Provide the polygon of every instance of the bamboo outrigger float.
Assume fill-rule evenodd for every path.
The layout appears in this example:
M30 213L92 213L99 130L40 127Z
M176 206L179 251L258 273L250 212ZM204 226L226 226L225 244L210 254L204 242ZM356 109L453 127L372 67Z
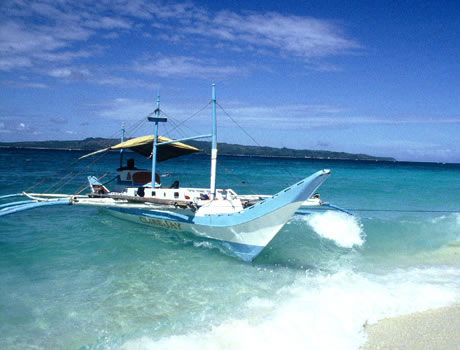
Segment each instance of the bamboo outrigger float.
M160 116L160 107L159 95L154 116L148 118L154 125L154 135L127 141L123 141L118 145L92 153L87 156L113 149L131 149L146 156L152 156L152 171L136 169L132 163L123 168L122 151L116 185L110 190L95 177L90 176L88 180L91 193L84 195L63 195L25 193L0 197L4 199L14 196L25 196L28 200L21 202L13 202L0 206L0 216L44 206L59 205L77 205L103 207L116 216L132 222L179 231L186 231L203 238L218 241L234 255L246 261L252 261L276 235L299 208L318 207L325 203L311 198L318 188L329 176L330 170L321 170L271 196L249 196L239 195L231 189L216 189L217 144L216 101L215 86L212 85L212 133L176 140L167 139L158 135L159 124L167 122L167 118ZM211 163L209 188L196 188L180 187L178 183L168 188L162 186L156 172L156 163L162 160L200 151L181 142L206 137L212 137Z

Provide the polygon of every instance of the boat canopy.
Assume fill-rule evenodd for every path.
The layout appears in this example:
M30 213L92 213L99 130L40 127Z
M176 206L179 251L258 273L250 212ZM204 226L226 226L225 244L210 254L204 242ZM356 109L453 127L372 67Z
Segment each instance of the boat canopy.
M99 150L83 156L78 159L80 159L111 150L129 149L146 157L151 157L154 137L153 135L146 136L135 138L110 147ZM200 152L200 150L196 148L180 142L175 142L162 146L161 143L169 142L174 140L159 135L157 141L159 147L157 151L157 162L159 162L185 155L191 154L196 152Z

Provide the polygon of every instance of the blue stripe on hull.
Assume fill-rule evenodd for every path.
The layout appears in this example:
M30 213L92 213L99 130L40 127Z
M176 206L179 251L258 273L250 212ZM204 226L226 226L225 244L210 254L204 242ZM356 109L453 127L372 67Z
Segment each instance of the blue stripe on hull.
M112 207L111 209L130 214L180 222L212 227L229 227L243 224L255 220L290 204L298 202L302 202L313 194L316 189L324 182L329 175L329 172L320 171L281 191L273 196L255 204L241 211L234 213L197 216L176 213L170 210L157 210L153 209L149 210L126 208L118 208Z
M154 226L156 227L168 229L178 230L178 228L174 222L170 222L170 220L176 220L179 222L190 223L191 219L187 219L186 215L172 213L154 212L137 209L132 209L118 208L112 207L114 208L105 208L112 212L116 212L128 215L134 218L139 218L143 217L156 219L165 221L155 222ZM209 240L207 241L215 242L221 246L224 250L229 252L230 254L248 262L254 260L264 248L264 246L259 246L233 242L202 236L196 236L200 239ZM141 220L139 221L135 222L147 224L147 225L151 226L152 222L145 222Z
M225 243L227 249L240 258L246 261L252 261L274 237L305 200L324 182L329 175L330 171L322 170L270 197L239 212L226 214L210 214L204 213L197 215L191 211L186 209L175 210L141 209L112 207L108 208L122 215L129 215L132 221L180 231L187 231L199 237Z
M110 207L106 209L108 209L122 213L131 215L147 217L156 219L167 220L173 221L181 223L193 223L193 217L187 215L176 213L169 211L162 211L150 210L131 208L126 208Z

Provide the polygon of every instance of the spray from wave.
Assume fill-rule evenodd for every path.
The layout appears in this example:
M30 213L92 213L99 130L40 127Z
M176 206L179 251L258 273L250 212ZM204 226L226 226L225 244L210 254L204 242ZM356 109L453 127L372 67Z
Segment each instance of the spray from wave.
M300 278L295 282L279 291L270 299L253 298L249 300L242 311L235 311L228 320L205 331L191 331L186 334L169 336L156 339L146 336L124 342L121 348L127 350L138 349L185 349L189 350L202 349L247 349L254 348L275 349L284 348L288 343L290 349L340 349L345 350L358 349L366 342L365 325L386 317L392 317L442 306L450 305L455 302L460 285L450 281L458 279L460 270L451 268L447 269L433 268L429 269L413 269L396 271L389 275L379 276L357 273L345 270L332 275L307 273L306 278Z
M344 248L351 248L354 246L362 246L365 241L364 239L365 235L362 226L356 217L339 212L329 211L322 213L317 213L304 217L304 219L308 224L319 236L333 241L337 245Z

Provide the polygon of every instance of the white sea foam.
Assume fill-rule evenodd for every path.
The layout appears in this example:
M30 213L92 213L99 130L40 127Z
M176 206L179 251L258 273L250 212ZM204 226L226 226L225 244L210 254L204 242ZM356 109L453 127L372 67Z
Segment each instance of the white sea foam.
M292 285L281 290L271 299L265 302L259 298L250 301L239 312L230 313L233 317L206 332L191 331L184 335L175 335L158 339L144 337L128 341L121 346L122 349L183 349L187 350L202 349L250 349L254 348L275 349L285 348L294 349L331 349L338 350L358 349L366 340L364 325L386 317L392 317L456 303L460 289L460 270L453 268L421 269L401 270L382 276L360 274L350 271L344 271L331 275L314 275L307 273L306 278L299 279ZM245 315L238 318L236 314Z
M211 249L216 248L216 247L213 243L205 241L201 241L197 242L196 241L192 241L194 247L206 248Z
M456 227L455 227L457 234L457 240L460 240L460 214L456 213L458 214L455 214L456 222Z
M338 246L346 248L351 248L354 246L362 246L364 242L364 234L362 226L356 217L339 212L329 211L322 213L315 213L311 215L303 217L304 219L319 236L334 241Z

